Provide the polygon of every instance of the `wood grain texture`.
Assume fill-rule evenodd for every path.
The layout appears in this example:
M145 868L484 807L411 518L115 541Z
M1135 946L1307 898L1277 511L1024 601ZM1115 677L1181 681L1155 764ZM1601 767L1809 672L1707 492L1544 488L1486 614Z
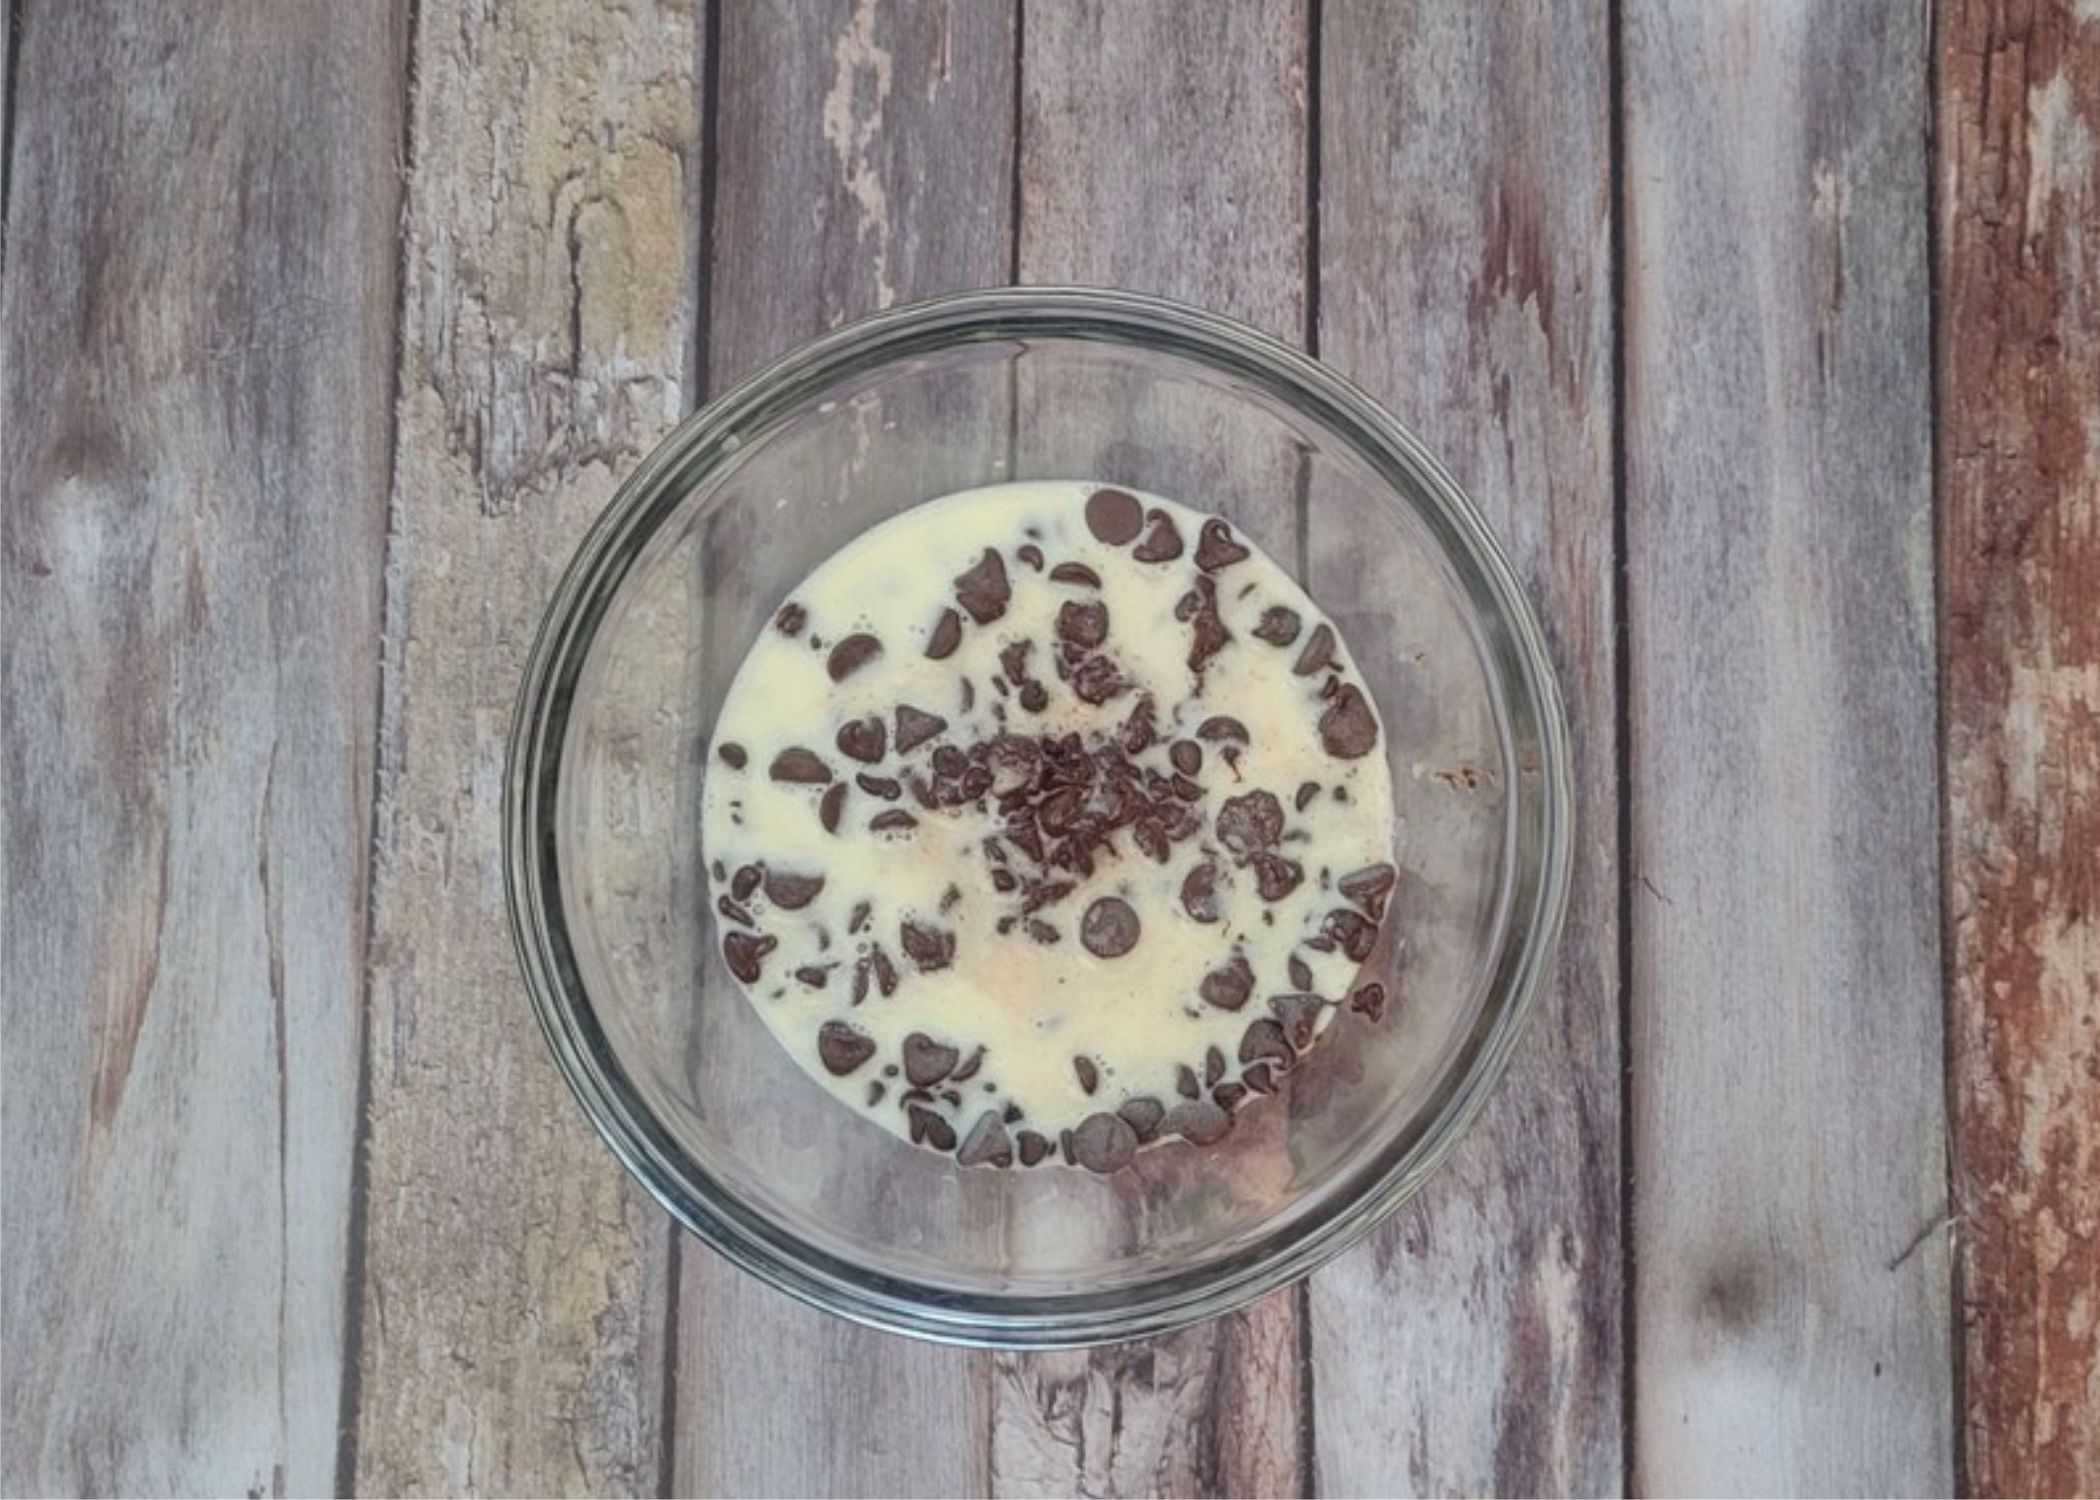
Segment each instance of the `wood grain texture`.
M4 604L6 1042L0 1080L7 1242L0 1282L0 1489L10 1493L317 1493L331 1488L338 1416L365 918L363 897L385 500L401 45L393 6L228 1L171 7L89 4L30 7L20 27L6 286L0 314Z
M1915 1237L1942 1216L1946 1191L1936 823L1925 126L1926 15L1920 6L1639 4L1624 7L1625 366L1632 865L1636 1488L1663 1493L1947 1493L1952 1483L1949 1264L1942 1236Z
M1295 343L1304 331L1307 233L1307 25L1303 4L1200 6L1087 2L1024 7L1018 268L1022 282L1074 282L1156 292L1237 316ZM1084 1353L998 1356L992 1411L991 1484L995 1495L1292 1494L1302 1489L1300 1296L1289 1288L1242 1312L1161 1340ZM1234 519L1287 559L1297 537L1285 458L1266 497L1227 506ZM1053 391L1022 411L1023 462L1030 420L1056 420Z
M1010 259L1014 11L1006 4L877 5L871 0L778 0L723 7L710 323L704 360L717 392L828 328L894 303L1006 280ZM873 1332L788 1300L689 1240L679 1254L675 1484L677 1494L910 1495L979 1494L986 1488L985 1357ZM726 682L749 642L749 624L773 608L758 579L733 566L743 548L710 533L708 670ZM722 1004L746 1003L715 964ZM855 531L866 521L841 514L827 524ZM837 455L842 488L856 461ZM1004 437L1004 413L986 429Z
M422 0L415 56L374 873L367 1194L355 1488L367 1493L657 1492L668 1225L597 1140L559 1078L521 992L504 918L499 841L502 770L512 703L539 611L584 527L687 404L697 269L698 28L691 6L672 0L625 4L546 0L497 8L468 0Z
M1320 337L1322 358L1378 396L1437 453L1486 514L1543 614L1568 708L1576 765L1578 849L1572 899L1555 975L1501 1091L1449 1164L1414 1203L1310 1284L1320 1493L1337 1495L1606 1493L1623 1490L1619 1181L1617 788L1612 546L1613 330L1609 60L1605 6L1540 3L1479 7L1328 0L1323 16ZM1331 582L1351 597L1359 540L1323 531L1315 507L1309 546L1316 594Z
M2100 11L2091 6L1951 3L1941 6L1939 36L1941 590L1953 1087L1964 1382L1966 1492L1985 1495L2100 1493L2100 1045L2100 550Z

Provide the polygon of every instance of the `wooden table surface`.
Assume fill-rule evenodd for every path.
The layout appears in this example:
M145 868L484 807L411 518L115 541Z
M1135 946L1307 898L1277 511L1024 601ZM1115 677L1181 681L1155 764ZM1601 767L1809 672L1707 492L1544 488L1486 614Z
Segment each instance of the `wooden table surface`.
M15 0L6 56L4 339L5 1048L0 1484L8 1492L726 1493L2081 1492L2100 1491L2100 19L2094 0L952 0ZM618 480L684 411L820 329L892 302L1007 281L1116 284L1188 298L1303 343L1422 433L1487 511L1548 620L1575 733L1581 850L1558 975L1491 1110L1428 1190L1340 1262L1234 1316L1147 1344L1026 1357L941 1350L859 1330L786 1301L676 1234L585 1126L528 1014L504 922L497 837L502 751L525 649L561 565ZM1313 521L1299 545L1314 577L1351 547Z

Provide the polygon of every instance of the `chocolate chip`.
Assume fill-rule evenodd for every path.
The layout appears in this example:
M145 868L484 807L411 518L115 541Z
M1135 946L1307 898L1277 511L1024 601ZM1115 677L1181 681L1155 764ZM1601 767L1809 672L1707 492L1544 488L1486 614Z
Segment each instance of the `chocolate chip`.
M962 896L960 888L952 882L945 889L939 901L939 908L943 913L947 913L960 903Z
M1322 925L1322 935L1340 945L1349 958L1360 963L1367 959L1375 946L1378 927L1351 909L1341 908L1329 912Z
M1293 666L1293 674L1302 677L1314 675L1332 663L1336 637L1330 626L1323 622L1315 627L1310 637Z
M1050 946L1061 940L1061 934L1057 928L1039 919L1029 919L1025 925L1025 931L1032 940L1043 946Z
M1215 1143L1230 1132L1233 1122L1229 1113L1214 1102L1200 1100L1177 1105L1166 1117L1163 1123L1167 1132L1179 1135L1198 1146L1207 1146Z
M1216 893L1217 868L1214 864L1206 861L1193 867L1184 879L1180 892L1180 898L1186 912L1196 922L1206 924L1218 922L1220 913Z
M1255 977L1247 958L1236 953L1226 964L1206 974L1199 986L1199 995L1209 1006L1228 1011L1239 1011L1250 997Z
M891 808L876 814L867 824L869 831L877 833L908 832L918 827L918 818L902 808Z
M1302 813L1320 791L1320 784L1314 781L1306 781L1299 786L1294 798L1295 809Z
M1151 529L1143 540L1133 549L1132 556L1140 562L1159 563L1170 561L1182 555L1183 549L1182 537L1170 517L1163 510L1155 509L1150 512Z
M1165 864L1170 856L1170 848L1164 825L1156 817L1142 817L1131 826L1132 837L1138 848L1156 863Z
M1119 732L1119 743L1126 754L1138 755L1152 744L1156 736L1154 720L1156 710L1151 694L1142 694Z
M847 783L840 782L830 786L819 802L819 816L821 825L827 833L836 833L840 822L847 793Z
M1143 510L1136 498L1125 491L1111 488L1096 490L1088 499L1085 506L1085 519L1089 530L1096 539L1111 546L1122 546L1137 536L1143 524Z
M717 898L716 911L725 918L751 928L756 928L757 924L749 911L726 894Z
M1236 541L1230 528L1224 521L1214 518L1205 522L1201 528L1195 560L1197 566L1207 573L1214 572L1242 561L1251 556L1250 549Z
M1177 774L1171 780L1170 785L1173 795L1187 802L1193 802L1200 799L1203 794L1202 787L1185 776Z
M871 1109L879 1105L887 1093L885 1084L879 1080L869 1080L866 1097L866 1107Z
M880 717L871 715L865 718L848 721L838 730L835 741L837 748L843 755L866 764L873 764L882 760L887 751L888 739L887 731Z
M974 706L976 694L976 690L973 681L967 677L962 677L959 683L960 710L965 713L970 712Z
M878 990L885 997L893 995L900 979L893 963L883 948L877 943L871 949L869 956L872 963Z
M1175 769L1183 775L1193 777L1200 771L1203 759L1202 749L1195 742L1185 739L1176 741L1169 749L1169 758Z
M950 1076L949 1081L958 1084L974 1078L981 1068L986 1052L985 1046L979 1045Z
M1357 870L1341 878L1336 884L1342 895L1359 905L1374 922L1382 922L1387 899L1396 882L1397 873L1394 866L1388 863L1380 863Z
M1220 1083L1213 1091L1212 1098L1218 1106L1228 1111L1233 1109L1248 1096L1249 1091L1243 1084L1235 1082Z
M761 883L764 875L763 867L755 863L748 863L738 868L731 882L731 895L738 901L747 901Z
M1194 589L1186 592L1177 600L1174 611L1174 616L1177 622L1186 623L1193 619L1203 605L1205 595Z
M852 976L850 994L850 1004L857 1007L865 1000L869 986L869 982L872 965L869 958L864 955L855 961Z
M1292 1064L1294 1055L1281 1025L1273 1019L1262 1018L1251 1023L1242 1037L1238 1050L1239 1062L1249 1064L1268 1059L1285 1068Z
M711 874L718 883L726 878L726 871L723 862L718 858L711 863Z
M1048 576L1054 582L1098 589L1102 587L1102 579L1092 568L1080 563L1066 562L1053 567Z
M1055 629L1060 639L1084 648L1098 647L1108 636L1109 617L1106 605L1096 601L1083 602L1067 601L1061 605L1056 620Z
M1013 1146L1000 1112L994 1109L983 1112L964 1139L957 1156L958 1164L964 1166L993 1165L1001 1167L1011 1166L1014 1158Z
M774 620L775 627L785 636L793 638L800 634L807 620L807 611L797 603L790 602L783 605Z
M1294 954L1288 958L1287 971L1292 986L1298 991L1312 991L1314 983L1314 977L1310 968L1301 958Z
M855 904L850 913L847 930L849 935L857 935L866 926L872 910L872 902L864 900Z
M1108 657L1096 655L1087 658L1072 675L1072 691L1083 701L1093 706L1100 706L1128 691L1129 685Z
M1135 948L1140 936L1140 924L1136 913L1128 903L1116 897L1103 897L1093 902L1082 917L1080 934L1082 945L1096 957L1110 959L1123 956Z
M1059 835L1069 831L1077 819L1086 799L1085 790L1077 786L1063 788L1044 799L1038 811L1041 828L1054 835Z
M1021 1165L1025 1167L1033 1167L1043 1160L1053 1149L1050 1140L1033 1130L1021 1130L1016 1137Z
M912 1032L903 1039L902 1058L907 1079L916 1087L929 1088L947 1078L961 1058L958 1049L936 1041L922 1032Z
M875 1040L844 1022L832 1020L824 1022L818 1032L818 1049L821 1061L828 1072L837 1077L849 1076L868 1061L878 1051Z
M909 754L934 737L945 731L948 726L944 718L901 702L895 709L896 727L895 745L899 755Z
M1364 1015L1373 1022L1382 1019L1386 1004L1386 992L1382 983L1371 982L1358 989L1349 1002L1351 1011Z
M748 755L743 746L735 742L723 742L718 748L718 754L725 764L735 770L743 770L748 762Z
M1246 726L1238 719L1223 715L1217 715L1205 719L1196 731L1197 739L1214 742L1220 740L1235 741L1243 744L1249 742L1250 736Z
M1201 1096L1202 1086L1194 1070L1185 1064L1177 1065L1176 1082L1176 1091L1184 1098L1192 1100Z
M1252 633L1259 639L1279 648L1287 647L1296 641L1301 631L1301 619L1297 612L1287 606L1277 605L1266 608Z
M1040 573L1043 569L1045 558L1040 548L1030 542L1016 548L1017 559L1028 565L1034 571Z
M958 648L961 638L961 617L954 608L943 607L928 640L924 653L928 659L943 660L950 656Z
M838 642L831 650L827 659L827 672L834 683L841 682L882 653L881 643L875 636L864 633L855 633Z
M1315 1037L1325 1002L1316 994L1285 994L1270 996L1268 1003L1270 1009L1284 1029L1286 1037L1295 1049L1302 1052L1310 1047Z
M1139 1096L1125 1101L1116 1112L1131 1128L1139 1144L1147 1144L1157 1136L1160 1123L1166 1112L1165 1107L1156 1099L1149 1096Z
M900 943L907 955L922 973L937 971L949 967L955 955L956 942L955 933L905 920L900 925Z
M855 783L865 792L880 799L892 801L897 800L902 794L902 784L894 779L875 776L868 773L858 773L855 778Z
M835 965L805 965L794 970L794 977L808 988L821 989L828 985L829 974Z
M768 773L774 781L792 784L827 784L833 780L833 773L826 762L811 750L798 746L783 750L773 759Z
M1250 856L1249 863L1255 872L1258 892L1263 901L1271 903L1282 901L1303 881L1303 869L1296 861L1264 851Z
M1208 662L1232 640L1229 630L1225 627L1217 609L1214 586L1208 576L1199 576L1197 583L1199 603L1190 616L1192 641L1187 663L1191 670L1201 674Z
M1074 1151L1074 1139L1072 1130L1067 1128L1060 1131L1059 1145L1063 1159L1069 1165L1076 1165L1077 1161Z
M726 963L733 975L746 984L756 984L761 978L763 958L777 947L777 939L771 935L757 936L742 932L731 931L725 934L722 945Z
M1079 1083L1084 1093L1090 1096L1095 1092L1098 1085L1098 1070L1095 1064L1089 1057L1075 1056L1073 1060L1073 1067Z
M764 887L769 901L777 908L791 911L805 908L824 888L826 878L821 875L802 875L769 869L765 874Z
M1258 790L1226 799L1215 820L1219 840L1236 854L1245 855L1272 847L1280 839L1284 824L1284 815L1280 804L1272 793L1265 790Z
M1247 1068L1242 1072L1241 1081L1246 1087L1255 1093L1265 1095L1274 1093L1276 1089L1271 1063L1262 1062Z
M1003 616L1011 596L1011 588L1003 562L996 550L986 548L977 563L954 579L957 600L978 625L988 624Z
M1368 701L1357 687L1352 684L1342 687L1320 719L1318 727L1323 746L1331 756L1341 759L1354 759L1365 755L1376 745L1378 737L1377 721Z
M1072 1133L1072 1153L1078 1164L1097 1173L1107 1174L1128 1165L1139 1144L1133 1127L1119 1115L1103 1112L1098 1112L1087 1117Z
M1043 682L1031 679L1022 685L1019 694L1019 703L1026 712L1041 714L1048 707L1048 694Z
M1001 796L1027 788L1034 780L1040 760L1040 753L1034 741L1018 735L1001 735L991 742L986 751L986 765L993 775L993 792Z
M1205 1057L1204 1082L1208 1085L1215 1085L1224 1075L1227 1065L1224 1055L1216 1046L1207 1047Z
M910 1137L914 1143L925 1143L942 1152L952 1151L956 1145L956 1137L952 1128L937 1111L925 1105L913 1103L907 1106Z

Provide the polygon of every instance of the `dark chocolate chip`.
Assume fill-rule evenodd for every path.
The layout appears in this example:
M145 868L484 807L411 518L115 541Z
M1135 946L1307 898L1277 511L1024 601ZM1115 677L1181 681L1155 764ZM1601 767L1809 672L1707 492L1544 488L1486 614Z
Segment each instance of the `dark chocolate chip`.
M1301 632L1301 619L1297 612L1287 606L1277 605L1265 609L1252 633L1259 639L1279 648L1287 647L1295 642Z
M794 784L827 784L833 780L833 774L827 763L813 751L799 746L782 750L773 760L769 769L770 778L779 782Z
M1194 1070L1185 1064L1177 1065L1176 1076L1176 1091L1184 1098L1192 1100L1201 1096L1202 1086Z
M845 1022L832 1020L824 1022L818 1032L818 1051L823 1065L832 1076L843 1077L852 1074L875 1054L877 1047L875 1040Z
M1128 903L1116 897L1103 897L1093 902L1082 917L1080 938L1083 946L1096 957L1110 959L1123 956L1135 948L1140 936L1140 924L1136 913Z
M1025 1167L1033 1167L1043 1160L1053 1149L1052 1144L1047 1138L1032 1130L1021 1130L1016 1137L1021 1165Z
M755 929L757 925L750 911L726 894L718 897L716 907L718 913L727 919Z
M1155 1138L1166 1111L1160 1101L1149 1096L1140 1096L1126 1100L1116 1112L1132 1129L1139 1144L1147 1144Z
M946 1079L961 1059L958 1049L936 1041L922 1032L912 1032L905 1037L902 1044L902 1060L907 1078L914 1087L929 1088Z
M922 974L937 971L951 966L955 955L956 939L955 933L906 920L900 924L900 945Z
M1019 694L1019 704L1026 712L1041 714L1048 706L1048 693L1043 683L1037 680L1031 679L1022 684Z
M939 901L939 908L943 913L947 913L960 903L962 896L960 888L952 882L945 889Z
M885 997L892 995L898 985L899 977L893 963L883 948L878 943L871 948L869 956L871 960L879 993Z
M1235 954L1226 964L1206 974L1199 986L1199 995L1209 1006L1228 1011L1239 1011L1251 995L1255 976L1245 956Z
M1164 825L1157 817L1140 817L1132 826L1131 831L1133 840L1142 852L1159 864L1165 864L1170 856L1170 847Z
M1136 537L1143 525L1143 510L1136 498L1125 491L1111 488L1096 490L1088 499L1085 506L1085 519L1089 530L1096 539L1111 546L1122 546Z
M1044 555L1040 548L1032 543L1025 543L1016 549L1017 559L1026 564L1034 571L1040 573L1043 569L1045 560Z
M943 660L950 656L959 646L961 638L961 617L954 608L943 607L928 640L924 653L928 659Z
M1138 755L1152 744L1156 736L1154 703L1150 694L1142 694L1119 732L1119 744L1127 755Z
M1376 943L1378 927L1353 910L1339 908L1328 913L1322 925L1322 935L1339 945L1351 960L1361 963L1369 957Z
M1176 622L1186 623L1193 619L1204 603L1204 594L1194 589L1186 592L1177 600L1174 611Z
M1336 884L1342 895L1359 905L1374 922L1382 922L1387 899L1395 884L1397 876L1396 868L1388 863L1380 863L1357 870L1341 878Z
M841 819L848 789L846 783L838 782L830 787L820 800L819 809L820 823L827 833L836 833Z
M1375 715L1367 699L1355 685L1349 683L1341 688L1319 720L1318 728L1323 746L1330 755L1340 759L1354 759L1364 756L1374 748L1378 739L1378 727Z
M1066 562L1054 566L1048 575L1051 581L1067 584L1098 589L1102 587L1102 580L1094 570L1082 563Z
M974 1078L981 1068L986 1052L985 1047L979 1044L951 1075L949 1081L958 1084Z
M881 717L872 715L865 718L848 721L838 730L835 741L838 750L849 758L871 765L880 762L887 752L888 734Z
M1226 740L1247 743L1250 738L1249 732L1242 721L1229 716L1217 715L1206 719L1196 731L1197 738L1206 741Z
M1067 1165L1076 1165L1077 1161L1074 1151L1074 1138L1072 1130L1068 1128L1061 1130L1059 1143L1061 1154Z
M1072 674L1072 690L1081 700L1093 706L1100 706L1128 691L1130 685L1107 656L1095 655L1087 658Z
M1206 1084L1214 1086L1224 1075L1227 1065L1225 1057L1216 1045L1207 1047L1205 1057L1204 1080Z
M1245 1087L1258 1094L1273 1094L1277 1089L1270 1063L1262 1062L1246 1068L1241 1075L1241 1081Z
M1073 1060L1073 1068L1084 1093L1090 1096L1095 1092L1098 1085L1098 1070L1095 1064L1090 1058L1083 1056L1075 1056Z
M1109 615L1106 605L1096 601L1067 601L1059 608L1055 628L1060 639L1083 648L1097 647L1108 637Z
M769 869L765 874L764 887L768 899L777 908L791 911L805 908L824 888L826 878L822 875L802 875Z
M1206 924L1218 922L1220 913L1216 893L1217 868L1212 862L1206 861L1193 867L1185 878L1180 891L1180 898L1186 912L1196 922Z
M886 1085L879 1080L869 1080L866 1097L866 1107L872 1109L881 1103L886 1093Z
M872 902L864 900L855 904L850 913L847 930L850 935L857 935L866 925L872 910Z
M1217 571L1247 559L1251 554L1251 550L1234 539L1231 529L1224 521L1215 518L1205 521L1201 529L1195 559L1197 566L1207 573Z
M885 809L871 818L867 826L870 831L878 833L909 832L918 826L918 819L906 810L899 808Z
M957 600L978 625L988 624L1003 616L1011 596L1011 588L1002 559L995 550L986 548L977 563L954 579Z
M1293 666L1293 674L1301 677L1314 675L1332 663L1335 645L1335 635L1330 626L1323 622L1316 626Z
M1263 850L1250 856L1249 863L1255 872L1258 893L1263 901L1271 903L1281 901L1297 888L1303 879L1303 868L1298 862Z
M1199 605L1192 613L1190 619L1192 641L1187 663L1191 670L1201 674L1209 661L1230 642L1231 636L1217 610L1214 587L1207 576L1198 576Z
M1314 977L1310 968L1301 958L1294 954L1288 958L1287 970L1291 984L1299 991L1308 992L1312 990L1314 983Z
M1061 940L1061 934L1057 928L1039 919L1030 918L1025 925L1025 931L1032 940L1043 946L1050 946Z
M748 863L738 868L731 881L731 895L738 901L748 900L761 883L764 876L764 867L755 863Z
M1284 815L1280 804L1272 793L1265 790L1258 790L1226 799L1215 820L1219 840L1236 854L1245 855L1272 847L1280 839L1284 824Z
M1128 1165L1139 1144L1133 1127L1119 1115L1103 1112L1098 1112L1087 1117L1072 1133L1072 1153L1078 1164L1097 1173L1107 1174Z
M1382 983L1371 982L1358 989L1349 1002L1351 1011L1364 1015L1373 1022L1382 1019L1386 1004L1386 992Z
M916 1143L924 1143L941 1152L952 1151L956 1145L956 1136L951 1126L937 1111L925 1105L913 1103L906 1107L911 1139Z
M1040 824L1044 831L1056 835L1069 831L1077 819L1086 799L1085 789L1075 786L1067 786L1053 793L1043 801L1038 810Z
M1294 1055L1282 1026L1273 1019L1263 1018L1251 1023L1242 1037L1238 1050L1239 1061L1243 1064L1251 1064L1266 1059L1287 1068L1293 1063Z
M958 1164L963 1166L992 1165L1000 1167L1011 1167L1014 1157L1013 1146L1000 1111L991 1109L983 1112L964 1139L957 1156Z
M1167 1132L1179 1135L1198 1146L1207 1146L1215 1143L1230 1132L1233 1122L1231 1115L1216 1102L1198 1100L1180 1104L1167 1114L1163 1124Z
M1310 1047L1317 1033L1319 1018L1326 1003L1316 994L1284 994L1269 997L1269 1008L1283 1027L1286 1037L1294 1048L1302 1052Z
M852 976L850 998L850 1004L857 1007L865 1000L869 986L870 971L872 966L869 958L864 955L855 961Z
M856 633L844 638L833 647L827 659L827 672L834 683L841 682L882 653L881 642L872 634Z
M1185 776L1177 774L1171 780L1170 785L1173 795L1186 802L1193 802L1200 799L1203 794L1202 787Z
M1139 561L1149 563L1163 563L1182 556L1183 540L1172 519L1163 510L1155 509L1150 512L1150 530L1144 539L1133 549L1132 556Z
M1001 796L1027 788L1034 780L1040 761L1040 753L1035 742L1021 735L1000 735L989 744L986 754L986 765L993 775L993 792Z
M865 792L882 800L895 801L902 795L902 784L894 779L875 776L868 773L858 773L855 778L855 783Z
M1177 740L1169 749L1169 758L1175 769L1183 775L1192 777L1198 774L1204 758L1201 748L1193 740Z
M1218 1106L1229 1111L1233 1109L1248 1096L1249 1091L1245 1085L1235 1082L1226 1082L1216 1086L1212 1093L1212 1098Z
M947 721L939 715L929 713L907 704L899 704L895 710L896 724L896 747L899 754L908 754L947 729Z
M771 935L757 936L742 932L731 931L725 934L722 945L726 963L734 976L746 984L754 984L760 981L763 960L777 945L777 939Z
M785 636L793 638L800 634L807 620L807 611L800 605L792 601L783 605L774 620L775 627Z
M723 762L735 770L743 770L748 762L748 755L743 746L735 742L723 742L718 748L718 753Z
M802 966L794 971L794 977L807 987L821 989L827 986L830 973L835 964Z
M1302 813L1319 792L1320 784L1314 781L1306 781L1299 786L1294 798L1295 809Z

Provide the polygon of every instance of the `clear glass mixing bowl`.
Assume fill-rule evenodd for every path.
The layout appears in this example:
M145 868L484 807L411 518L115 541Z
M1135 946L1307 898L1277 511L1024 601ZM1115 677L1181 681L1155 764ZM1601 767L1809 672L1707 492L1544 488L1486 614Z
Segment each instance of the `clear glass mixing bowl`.
M1418 1188L1476 1113L1504 1065L1548 965L1566 898L1571 799L1566 727L1538 623L1477 513L1430 454L1364 395L1306 357L1242 325L1152 298L1094 290L1025 288L963 295L884 313L817 340L686 420L631 476L584 541L550 605L520 692L505 793L506 871L514 933L533 1004L562 1070L614 1152L683 1225L740 1266L817 1305L871 1324L953 1342L1042 1347L1142 1336L1216 1314L1306 1273L1353 1242ZM1382 709L1396 800L1394 850L1402 876L1368 972L1393 998L1381 1022L1345 1011L1276 1097L1248 1102L1221 1146L1154 1146L1125 1171L964 1169L854 1117L821 1092L774 1040L723 967L707 895L699 810L714 715L753 637L806 572L854 535L910 505L959 489L1026 477L1088 479L1151 491L1224 514L1299 577L1341 627Z

